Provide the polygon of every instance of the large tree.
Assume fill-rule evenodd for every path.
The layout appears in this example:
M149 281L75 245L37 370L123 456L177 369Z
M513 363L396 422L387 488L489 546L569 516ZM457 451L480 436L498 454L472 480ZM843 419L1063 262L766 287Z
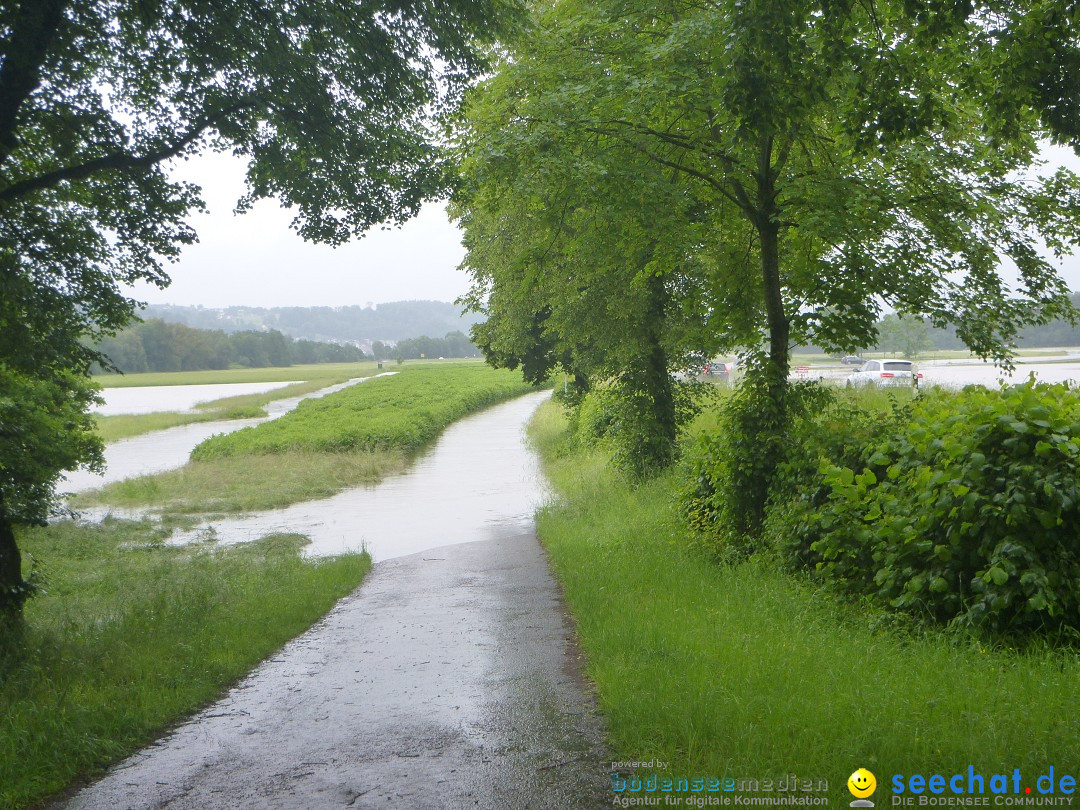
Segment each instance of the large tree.
M1080 185L1067 171L1040 180L1032 169L1040 133L1069 138L1067 103L1076 93L1000 49L999 39L1010 31L1029 54L1043 52L1024 19L1023 9L1065 8L1059 3L1016 2L1008 8L873 0L858 3L791 0L596 0L563 0L544 7L533 33L484 92L495 93L508 112L491 163L534 162L529 133L550 133L582 145L577 165L597 165L600 152L631 153L672 173L694 205L687 208L681 264L710 272L701 286L712 291L707 310L719 345L749 353L751 376L761 393L755 435L746 438L761 478L752 489L762 494L784 444L790 347L802 341L837 350L875 343L875 325L884 307L954 325L959 336L980 355L1007 361L1019 327L1071 312L1066 288L1042 247L1066 251L1080 237ZM557 207L562 187L551 172L534 172L538 211ZM1062 45L1064 70L1076 48L1069 35L1054 31L1048 39ZM992 92L1002 64L1013 66L1003 92ZM740 528L753 530L760 515L761 495ZM476 175L480 184L498 184L498 173L487 167ZM595 201L616 212L623 202L617 195ZM656 199L656 216L668 215L670 195ZM1005 264L1014 266L1018 281L1010 284Z
M134 309L119 285L141 280L161 286L169 282L163 266L196 238L184 217L201 206L197 188L169 180L167 164L205 149L229 150L247 160L248 191L239 208L273 195L297 211L294 226L304 238L337 244L379 222L405 220L427 199L444 193L446 180L431 123L484 65L483 48L517 16L516 0L351 0L229 0L13 0L0 3L0 439L0 611L17 612L26 593L12 527L16 522L40 522L49 514L59 471L101 459L82 413L93 395L83 380L92 362L104 360L86 346L127 323Z
M637 475L646 475L673 460L677 425L689 412L673 374L688 367L691 353L710 350L704 330L684 328L704 299L683 243L693 225L695 203L676 174L599 133L567 137L559 120L534 115L549 102L565 98L567 76L558 70L552 82L541 85L537 76L508 71L488 82L472 99L460 149L461 181L451 210L463 224L467 254L464 266L475 282L465 302L488 317L472 334L492 364L522 368L527 379L543 380L556 365L575 376L580 394L592 379L603 380L618 394L619 406L614 414L618 462ZM521 114L531 115L527 126L521 126Z

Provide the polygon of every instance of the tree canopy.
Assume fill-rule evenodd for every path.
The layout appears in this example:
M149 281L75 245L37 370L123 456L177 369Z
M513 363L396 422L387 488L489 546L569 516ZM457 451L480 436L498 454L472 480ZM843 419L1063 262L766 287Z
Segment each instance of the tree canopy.
M150 0L126 3L109 0L16 0L0 3L0 372L11 403L29 402L41 386L60 386L78 406L88 401L83 385L74 381L101 358L88 346L127 323L134 306L119 286L141 280L164 287L168 280L163 266L197 237L184 218L202 205L197 188L170 180L166 164L205 149L229 150L247 160L247 192L238 207L272 195L297 212L293 225L304 238L337 244L383 221L400 221L415 213L423 200L445 193L448 178L435 143L433 118L455 103L464 85L485 67L484 48L517 17L517 0L395 0L391 2ZM41 485L26 489L8 485L20 472L5 466L0 503L0 604L9 590L22 588L10 521L41 513L23 502L48 500L61 466L94 460L76 419L68 430L38 429L21 406L3 410L0 433L6 445L54 462L40 469ZM72 451L55 457L46 450L59 442Z
M1065 2L1019 2L1002 7L874 0L858 3L733 0L706 3L561 0L540 10L535 28L468 104L461 214L477 290L494 315L520 308L558 312L566 300L586 301L597 283L632 290L631 278L660 277L669 293L693 289L701 306L682 305L669 333L697 336L702 348L745 352L763 393L755 435L746 438L766 477L782 447L790 346L807 342L838 351L876 343L876 323L886 307L948 325L978 354L1007 362L1020 327L1072 313L1066 289L1045 249L1066 253L1080 238L1080 182L1068 171L1039 178L1036 163L1039 136L1073 141L1075 86L1028 62L1054 48L1056 69L1077 79L1073 26L1039 34L1027 22L1029 12L1074 16ZM593 304L580 308L572 324L549 319L552 332L600 344L620 333L626 316ZM658 258L647 258L642 275L629 252L617 258L607 247L621 234L656 223ZM572 249L572 263L551 261ZM484 257L500 244L498 262Z

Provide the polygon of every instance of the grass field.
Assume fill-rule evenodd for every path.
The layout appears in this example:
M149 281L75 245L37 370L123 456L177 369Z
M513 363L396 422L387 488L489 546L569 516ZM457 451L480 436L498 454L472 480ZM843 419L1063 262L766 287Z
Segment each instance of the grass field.
M159 412L144 414L101 416L95 416L98 433L106 443L137 435L187 424L203 422L252 418L266 416L264 406L272 401L305 395L350 378L333 377L302 382L261 393L228 397L199 404L192 413L172 412Z
M317 400L305 401L295 410L274 421L209 439L194 450L191 462L178 470L130 479L72 498L75 508L101 504L128 507L148 507L165 514L230 513L267 509L328 496L352 486L371 483L404 467L410 454L429 444L448 424L468 413L533 389L515 373L473 362L405 365L393 376L374 379Z
M193 451L192 459L205 460L217 457L274 453L299 449L327 452L384 449L412 452L426 445L451 422L472 411L533 389L517 373L480 364L455 364L442 366L423 365L404 369L394 376L375 379L321 399L304 402L295 410L276 421L206 440Z
M848 775L861 766L877 774L877 807L888 806L891 774L980 772L1012 774L1017 767L1029 782L1050 768L1076 775L1080 742L1080 657L1074 652L1034 647L1025 651L991 648L949 632L903 630L886 616L843 606L805 580L782 572L763 557L724 567L695 552L677 510L679 470L634 488L612 474L604 452L572 450L565 442L565 421L555 404L543 405L530 431L561 500L540 513L538 528L577 624L588 667L608 723L612 760L670 762L660 777L777 779L793 772L801 778L827 779L829 804L843 806L852 800L845 787Z
M45 592L25 605L26 628L21 642L0 638L0 808L32 807L78 780L92 775L153 739L167 727L218 696L259 662L326 613L338 599L355 589L371 566L366 554L308 561L299 555L304 540L294 536L271 537L249 544L225 548L163 546L163 531L147 523L109 521L99 526L78 526L68 521L21 533L19 541L26 553L42 561Z

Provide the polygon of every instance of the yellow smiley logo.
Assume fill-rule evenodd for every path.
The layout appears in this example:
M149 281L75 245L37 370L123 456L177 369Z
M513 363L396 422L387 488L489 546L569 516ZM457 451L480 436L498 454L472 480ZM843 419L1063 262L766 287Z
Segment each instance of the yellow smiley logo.
M852 773L847 782L848 788L852 795L861 799L866 798L873 794L876 788L876 779L873 773L864 768L860 768Z

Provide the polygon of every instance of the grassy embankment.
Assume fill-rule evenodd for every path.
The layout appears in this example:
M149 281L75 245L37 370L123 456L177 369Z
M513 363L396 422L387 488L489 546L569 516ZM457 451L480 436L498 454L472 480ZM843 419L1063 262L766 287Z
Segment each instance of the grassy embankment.
M378 373L375 362L353 364L344 363L301 365L288 367L231 369L216 371L175 372L96 376L95 380L104 388L120 388L127 387L298 381L291 385L262 393L222 398L197 405L193 413L166 412L134 415L96 416L99 434L105 442L109 442L162 429L200 422L260 417L265 415L264 406L271 401L299 396L354 378Z
M447 425L470 412L530 390L517 374L476 363L405 365L397 375L375 379L318 400L305 401L296 410L272 422L209 439L193 451L192 461L183 468L158 475L136 477L72 499L75 507L99 504L127 507L149 507L164 513L179 514L240 512L266 509L331 495L348 487L373 482L389 473L401 470L410 456L429 444Z
M137 749L179 719L211 701L289 639L304 631L339 599L356 588L371 565L366 554L308 561L300 557L301 537L278 536L231 548L163 546L162 531L149 524L111 521L92 528L66 522L21 533L19 541L24 550L42 562L45 592L26 603L26 630L20 645L0 643L0 808L31 807Z
M530 432L562 501L540 513L539 531L578 624L581 641L609 728L613 760L670 761L662 776L697 778L779 778L786 774L828 779L830 804L850 802L845 779L859 766L877 774L879 807L888 800L891 774L966 773L969 764L986 775L1020 769L1027 785L1050 768L1075 775L1080 744L1080 655L1036 647L1023 651L993 648L943 630L899 631L885 617L841 605L806 580L783 572L760 558L722 567L696 551L678 512L679 470L634 488L610 472L604 451L576 451L566 443L566 422L555 404L546 404L534 420Z

